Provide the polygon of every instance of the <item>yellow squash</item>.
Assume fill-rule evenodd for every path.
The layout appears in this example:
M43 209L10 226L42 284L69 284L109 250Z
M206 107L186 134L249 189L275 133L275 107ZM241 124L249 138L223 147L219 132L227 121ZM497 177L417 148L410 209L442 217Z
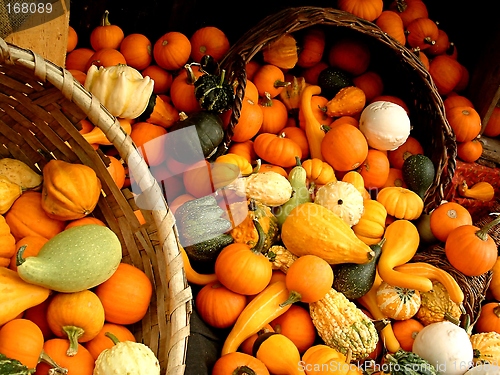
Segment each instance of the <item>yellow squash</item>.
M366 263L372 259L374 255L373 250L366 244L357 237L351 227L347 224L337 215L330 210L316 203L303 203L292 210L287 217L283 224L281 235L282 241L286 248L294 255L299 256L310 254L318 256L322 258L331 264L351 263L362 264Z

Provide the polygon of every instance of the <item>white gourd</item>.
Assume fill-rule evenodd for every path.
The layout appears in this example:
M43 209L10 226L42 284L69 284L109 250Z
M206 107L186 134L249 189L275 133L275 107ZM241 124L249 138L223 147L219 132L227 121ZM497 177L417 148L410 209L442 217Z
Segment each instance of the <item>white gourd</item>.
M376 101L365 107L361 114L359 121L359 129L365 136L370 147L383 151L395 149L404 143L408 137L411 129L410 120L407 113L404 108L397 104L386 101Z
M443 321L430 324L424 327L416 336L413 344L412 351L432 364L441 375L462 375L466 373L473 364L473 348L468 334L464 329L449 321Z
M364 211L364 198L352 183L341 181L335 181L322 186L317 191L315 197L315 203L319 204L333 212L343 219L343 221L351 227L358 223Z
M160 375L160 369L159 361L149 347L141 343L129 341L118 342L112 347L101 352L96 360L93 375L123 375L127 374L142 375Z

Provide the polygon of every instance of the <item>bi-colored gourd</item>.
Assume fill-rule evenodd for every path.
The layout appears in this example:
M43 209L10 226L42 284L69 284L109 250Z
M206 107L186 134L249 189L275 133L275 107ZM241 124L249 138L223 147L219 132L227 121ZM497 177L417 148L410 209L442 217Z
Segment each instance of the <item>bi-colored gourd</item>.
M260 173L254 173L247 177L239 178L226 187L236 191L237 194L244 194L246 197L255 199L270 207L275 207L280 206L287 202L292 196L293 189L288 179L282 175L274 171L267 171Z
M500 360L500 333L496 332L483 332L481 333L476 333L470 336L470 340L474 351L474 364L491 363L498 364Z
M344 354L351 353L353 360L366 358L376 347L379 338L378 333L372 320L365 315L354 303L350 301L341 293L332 288L324 298L316 302L309 304L311 317L319 335L328 346L330 346Z
M276 209L276 217L280 228L283 224L290 211L300 204L313 201L307 184L307 174L301 163L300 159L296 156L296 166L292 168L288 175L288 179L292 188L292 195L288 201Z
M337 215L330 210L316 203L303 203L292 210L286 219L283 225L281 234L284 245L290 252L297 256L309 254L316 255L324 259L331 264L350 263L355 263L359 264L366 263L372 259L374 254L370 247L356 237L352 229ZM323 233L319 237L317 233Z
M410 351L400 350L391 354L389 353L384 356L384 362L387 366L388 370L387 372L392 375L411 373L417 375L437 375L438 373L435 367L429 362L418 355Z
M378 271L382 280L393 286L421 291L428 291L432 289L432 281L427 277L399 272L393 269L410 261L416 253L419 243L419 234L417 229L413 223L407 220L396 220L387 226L384 237L385 242L382 248L382 253L379 259L378 266Z
M220 75L207 73L200 76L194 83L194 94L200 105L200 107L208 111L216 113L222 113L230 108L234 100L234 92L233 88L226 80L226 71L222 69Z
M27 309L43 302L49 297L50 291L48 288L43 287L26 282L19 276L17 272L5 267L0 267L0 304L2 308L0 312L0 326L13 319Z
M226 339L222 349L221 355L237 351L238 348L243 341L249 337L255 334L271 321L284 313L289 309L291 305L281 306L282 303L288 298L289 292L284 281L278 281L271 284L254 298L249 303L241 313Z
M122 258L122 248L119 240L115 233L108 228L97 224L89 224L68 229L51 238L40 250L37 256L23 258L24 248L19 249L16 260L17 270L20 277L27 282L56 291L69 293L80 291L94 287L111 277L119 265Z
M424 325L445 320L449 320L455 322L460 322L460 318L462 313L460 305L452 301L448 292L444 286L438 281L433 281L433 289L428 292L424 292L420 293L421 297L421 305L415 317Z
M10 181L20 186L23 190L34 189L39 188L43 180L41 173L36 172L26 164L19 160L11 158L2 158L0 161L0 175L7 177Z
M129 341L119 342L117 338L113 335L108 333L108 337L114 342L114 346L110 349L106 349L100 354L95 363L93 375L107 375L129 373L133 373L139 375L160 375L160 369L159 361L149 347L141 343Z
M65 221L79 219L91 213L97 205L101 192L101 182L92 168L83 164L76 164L60 160L52 160L47 163L43 169L42 207L48 216L54 219Z
M22 195L23 191L20 185L17 184L10 181L6 176L0 175L0 214L5 214L12 206L17 199Z
M368 310L374 319L378 320L385 319L385 315L381 311L377 302L377 291L382 282L382 280L377 271L374 283L371 289L364 295L356 300L358 302ZM385 346L389 352L397 352L401 347L399 342L395 335L391 324L387 324L380 332L381 337Z
M258 242L259 238L258 230L255 226L255 221L258 221L264 232L265 236L262 252L266 253L271 246L278 240L279 236L278 223L278 219L268 206L254 199L250 199L247 201L234 203L233 207L240 204L248 206L247 212L248 211L243 221L233 228L228 234L233 237L235 243L243 243L252 246ZM245 212L243 209L241 211Z
M397 287L390 285L383 281L377 290L377 303L381 312L388 318L396 320L405 320L413 317L417 312L420 307L421 302L420 293L418 290Z

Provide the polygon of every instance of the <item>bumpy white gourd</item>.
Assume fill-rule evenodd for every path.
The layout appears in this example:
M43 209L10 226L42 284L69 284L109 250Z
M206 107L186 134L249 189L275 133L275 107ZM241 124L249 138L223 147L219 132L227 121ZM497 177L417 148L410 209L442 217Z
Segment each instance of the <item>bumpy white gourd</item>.
M376 101L365 107L361 114L359 121L359 129L365 136L370 147L383 151L395 149L404 143L410 134L411 127L410 120L407 113L404 108L397 104L386 101Z
M149 347L141 343L129 341L116 342L114 346L101 352L96 360L93 375L123 375L127 374L142 375L160 375L160 369L159 361Z
M443 321L430 324L424 327L417 335L413 344L412 351L429 362L435 367L439 374L446 375L462 375L466 373L473 364L473 348L468 334L464 329L449 321Z
M358 223L364 211L364 202L363 197L352 183L341 181L335 181L322 186L317 190L315 197L315 203L319 204L327 208L342 218L345 223L352 227L354 225Z

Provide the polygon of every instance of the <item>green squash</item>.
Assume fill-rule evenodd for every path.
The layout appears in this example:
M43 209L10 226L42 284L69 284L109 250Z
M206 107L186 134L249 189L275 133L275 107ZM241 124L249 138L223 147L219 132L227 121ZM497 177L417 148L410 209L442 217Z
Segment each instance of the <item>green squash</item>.
M199 161L203 158L208 158L216 152L224 137L223 123L219 115L206 111L200 111L191 114L183 120L179 120L168 129L168 133L165 144L166 152L174 159L179 162L186 164L191 164Z
M111 277L119 266L122 258L122 247L117 235L107 227L94 224L72 227L59 233L42 246L37 256L23 257L25 246L19 249L16 260L18 274L24 281L50 289L54 291L68 293L81 291L97 286Z
M416 354L411 352L407 352L401 349L392 354L385 354L384 373L392 375L437 375L438 373L435 367L430 363Z
M211 112L221 113L231 108L235 97L233 87L225 81L225 72L223 69L221 75L209 74L204 74L197 79L194 84L194 90L195 96L202 108Z
M211 195L188 201L179 206L175 214L179 235L180 241L191 261L204 262L214 262L217 256L223 248L233 242L233 238L225 233L231 229L231 222L223 217L224 210L218 206L216 199Z
M334 97L342 88L354 85L352 79L350 75L344 71L334 67L327 67L319 73L318 78L318 86L320 86L322 95L330 99Z
M430 158L422 154L414 154L406 158L403 164L402 169L403 180L407 184L408 188L418 194L423 200L427 190L431 186L434 181L435 175L435 168L433 163Z
M363 296L372 288L376 275L376 265L382 251L382 246L385 241L383 238L379 243L369 246L374 251L375 255L369 262L362 264L347 263L336 265L334 268L334 281L332 287L339 292L343 293L349 300L354 300Z

